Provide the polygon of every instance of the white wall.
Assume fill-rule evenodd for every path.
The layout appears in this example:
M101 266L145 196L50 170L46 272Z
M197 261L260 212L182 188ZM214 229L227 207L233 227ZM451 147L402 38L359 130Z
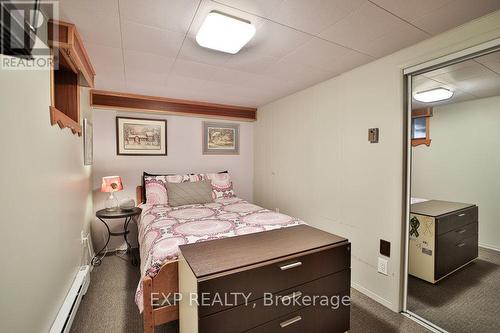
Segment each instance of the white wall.
M41 70L13 71L0 69L0 134L1 150L0 177L1 181L0 200L2 204L0 243L2 247L2 272L0 276L1 295L0 300L0 332L48 332L81 264L89 262L80 241L82 229L88 231L92 213L91 184L91 167L83 165L83 137L74 136L68 129L62 130L57 126L51 126L49 114L50 96L50 72ZM90 118L87 96L87 92L82 94L82 114Z
M255 202L272 209L278 207L284 212L300 217L314 226L349 238L352 243L352 280L353 286L395 311L401 310L401 282L402 256L400 252L403 226L402 216L403 152L403 68L430 60L489 40L500 37L500 11L493 14L358 68L327 81L259 108L255 131ZM377 258L380 238L390 241L392 251L388 266L389 277L377 273ZM380 143L371 145L367 140L367 130L371 127L380 127Z
M481 99L434 108L434 115L430 121L431 137L432 141L430 146L420 146L413 148L412 196L417 197L471 203L479 205L479 241L482 245L500 250L500 145L500 96L491 98Z
M202 122L208 119L180 116L168 116L152 114L122 112L94 109L94 206L96 211L104 207L107 194L99 192L102 176L117 175L121 176L125 189L117 194L119 198L128 197L135 199L135 192L136 186L140 185L143 171L154 173L177 173L229 171L233 181L235 193L242 198L252 202L253 196L253 122L240 122L240 155L202 155ZM117 156L116 151L116 116L135 117L153 119L167 119L167 128L168 156ZM105 228L100 221L96 220L92 225L94 246L97 252L105 244ZM122 237L112 237L108 249L122 248L125 244ZM136 225L132 225L129 239L134 247L137 243ZM124 227L119 220L117 224L112 222L113 229L117 230ZM234 123L236 121L221 121ZM220 121L212 119L208 121Z

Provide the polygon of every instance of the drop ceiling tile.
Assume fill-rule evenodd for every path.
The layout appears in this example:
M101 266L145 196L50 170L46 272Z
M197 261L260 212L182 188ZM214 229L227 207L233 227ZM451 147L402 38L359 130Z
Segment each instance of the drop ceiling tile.
M483 64L490 63L500 62L500 51L497 51L492 53L473 59L476 61Z
M346 16L359 7L367 2L366 0L310 0L306 1L300 0L284 0L271 15L272 20L305 32L312 34L317 34Z
M85 42L104 45L111 47L121 47L121 41L120 24L118 12L118 7L115 1L61 1L59 6L60 14L59 20L70 22L76 25L80 34Z
M100 80L115 81L125 81L123 57L121 48L116 48L90 43L86 43L85 45L94 68L96 72L96 80Z
M372 2L392 13L412 23L424 16L428 15L439 9L445 5L456 0L417 0L419 1L412 0L372 0Z
M245 46L250 50L263 55L281 58L313 38L312 36L307 34L287 27L270 21L266 21L256 27L256 33L253 39Z
M473 62L470 66L461 68L438 75L432 76L433 79L440 82L454 84L459 85L471 79L474 79L479 77L484 78L492 77L493 76L497 76L497 74L477 63Z
M185 40L178 56L179 59L187 60L191 61L198 62L210 65L219 65L223 64L228 60L230 56L229 54L213 50L201 47L196 42L190 35Z
M279 5L286 0L214 0L214 2L225 5L229 7L236 8L243 11L262 17L266 18L270 18Z
M182 44L185 35L181 33L151 27L139 24L126 20L122 20L123 40L123 47L124 49L150 53L166 57L175 57L177 54Z
M198 6L199 0L143 0L139 2L136 0L119 0L122 19L127 20L144 25L151 26L176 32L187 33L189 26Z
M268 67L269 67L276 63L280 58L276 57L260 54L253 50L243 49L238 53L230 57L224 65L224 67L238 70L253 73L262 74L266 72Z
M408 24L401 24L398 29L366 43L360 50L370 55L379 58L415 44L430 37L428 34Z
M217 70L217 67L210 65L205 64L181 59L177 59L171 71L172 75L180 76L190 78L202 80L206 80L212 77L213 73Z
M167 83L167 74L158 72L157 73L149 71L140 70L132 69L126 69L125 72L127 86L132 85L132 86L141 85L146 85L150 87L164 87Z
M131 84L136 87L140 84L145 84L149 86L164 86L167 80L167 76L175 60L174 58L164 57L154 54L129 50L124 50L125 64L125 73L127 84L127 86Z
M417 19L413 20L413 23L422 29L432 34L437 34L458 26L494 11L500 9L500 1L496 0L457 0L447 3L441 7L428 13Z
M351 50L321 39L314 37L304 44L288 55L286 57L289 61L315 68L322 70L335 71L339 69L336 60L343 57L352 51Z
M165 57L150 53L142 52L131 50L124 50L125 68L128 70L134 70L157 73L167 74L170 70L176 58L170 57Z
M124 79L119 80L113 79L113 78L101 75L96 75L95 80L95 88L99 90L105 90L117 92L127 92L127 88L126 83Z
M320 33L320 37L368 54L374 56L380 56L394 51L395 45L390 39L394 35L398 42L406 42L405 37L412 41L421 39L423 33L418 34L417 29L386 11L369 2L368 2L342 20ZM381 45L376 45L378 40Z
M323 81L335 76L335 73L323 70L316 69L312 67L307 66L298 64L291 60L285 57L279 61L276 65L269 68L268 72L270 76L276 79L299 83L304 88L316 83Z
M482 64L488 68L489 69L496 72L496 73L500 74L500 51L499 51L474 59L478 62Z
M478 68L478 64L473 61L466 61L451 65L428 72L423 74L424 76L432 78L432 77L451 72L463 69L469 67L474 67Z
M173 74L169 74L167 78L166 86L167 90L181 90L193 92L199 92L203 90L207 83L207 81Z

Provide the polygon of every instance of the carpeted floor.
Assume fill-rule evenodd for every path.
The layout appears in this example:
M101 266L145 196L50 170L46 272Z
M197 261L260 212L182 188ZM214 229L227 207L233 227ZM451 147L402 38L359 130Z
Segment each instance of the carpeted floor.
M142 318L134 301L135 290L140 277L139 269L134 267L124 259L117 255L112 255L104 258L101 266L95 267L91 275L91 284L87 293L84 297L74 321L71 332L78 333L126 333L143 332ZM369 332L373 333L380 332L388 333L397 332L419 333L428 331L406 317L391 311L355 290L352 291L351 332ZM178 331L177 323L158 328L155 332L168 333L174 333Z
M450 332L458 333L465 332L500 332L500 252L480 248L479 256L477 260L434 285L414 277L410 276L408 286L408 309L413 312Z

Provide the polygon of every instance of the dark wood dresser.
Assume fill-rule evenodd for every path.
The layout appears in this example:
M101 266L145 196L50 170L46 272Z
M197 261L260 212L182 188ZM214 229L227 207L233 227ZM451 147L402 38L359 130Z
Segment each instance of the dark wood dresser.
M350 244L347 239L305 225L180 246L181 254L179 261L179 289L183 296L180 306L180 333L211 332L222 333L249 332L253 333L282 332L288 333L295 332L321 333L346 332L350 327ZM194 297L190 295L197 295L198 303L189 301Z
M409 274L432 283L437 282L461 267L469 263L478 257L478 207L473 204L459 203L435 200L431 200L411 205L409 236Z

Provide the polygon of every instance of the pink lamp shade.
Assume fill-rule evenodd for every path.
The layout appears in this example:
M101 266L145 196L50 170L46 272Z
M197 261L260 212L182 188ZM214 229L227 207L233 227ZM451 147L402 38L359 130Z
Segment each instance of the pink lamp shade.
M102 178L101 192L114 192L123 190L123 186L122 184L121 177L119 176L108 176Z

